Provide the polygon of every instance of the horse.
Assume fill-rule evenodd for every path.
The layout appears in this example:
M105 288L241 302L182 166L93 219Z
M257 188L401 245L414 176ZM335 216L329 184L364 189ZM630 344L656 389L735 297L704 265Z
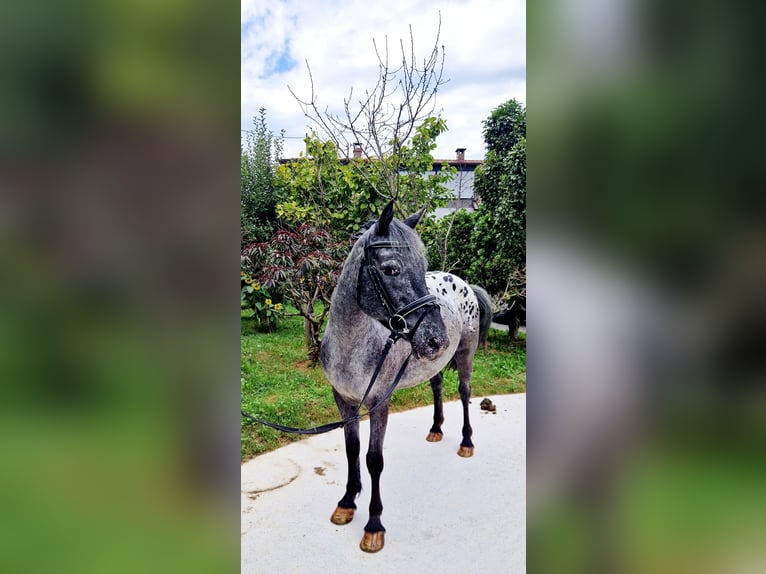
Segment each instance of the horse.
M511 305L505 310L494 315L492 321L493 322L501 325L505 325L509 327L508 334L510 338L516 339L520 326L526 326L526 298L517 295L512 298Z
M486 338L492 318L490 297L482 288L469 285L457 276L445 272L428 273L424 245L415 230L424 210L401 221L394 218L393 201L384 208L379 218L360 235L346 259L333 294L326 328L320 350L320 363L333 389L333 394L341 417L354 419L344 426L345 449L348 463L348 476L345 492L331 516L331 522L340 526L352 521L356 508L355 500L361 491L359 426L357 413L363 403L370 415L370 436L366 462L372 485L368 519L360 546L364 552L377 552L384 547L385 529L381 521L380 477L384 467L383 450L391 388L389 382L399 378L398 388L414 387L429 379L434 399L433 424L425 439L432 443L443 438L442 371L451 361L457 369L463 412L462 440L457 454L463 458L475 454L468 409L474 356L480 342ZM375 372L380 375L370 388ZM381 355L389 350L383 361Z

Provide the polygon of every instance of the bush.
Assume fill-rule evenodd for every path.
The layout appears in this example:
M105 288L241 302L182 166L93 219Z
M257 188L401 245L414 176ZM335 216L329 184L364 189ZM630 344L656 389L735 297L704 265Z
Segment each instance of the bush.
M458 210L440 219L431 217L421 222L418 228L419 233L426 247L430 271L446 271L457 275L472 283L472 278L469 270L472 264L475 251L474 245L475 241L476 213L465 210Z
M282 303L276 302L274 298L264 286L253 280L246 271L241 270L241 308L254 310L253 316L255 320L256 329L265 332L273 332L278 326L278 322L284 315L284 308Z

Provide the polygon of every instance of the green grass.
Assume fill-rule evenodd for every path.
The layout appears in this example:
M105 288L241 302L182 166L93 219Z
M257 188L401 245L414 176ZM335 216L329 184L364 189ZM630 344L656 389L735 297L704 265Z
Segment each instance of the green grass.
M284 425L305 428L339 420L339 414L332 395L331 387L319 366L311 367L304 350L302 318L289 317L282 321L278 330L269 334L255 332L253 322L247 312L243 312L241 322L241 394L242 408L258 417ZM474 360L474 372L472 380L472 397L480 397L490 395L526 392L526 356L525 339L512 341L505 332L491 330L488 351L479 350ZM241 436L241 455L243 460L300 439L300 435L283 433L258 424L252 424L243 420ZM391 400L391 411L395 412L432 404L431 385L424 384L416 387L396 391ZM444 372L444 401L459 399L457 374L453 369Z

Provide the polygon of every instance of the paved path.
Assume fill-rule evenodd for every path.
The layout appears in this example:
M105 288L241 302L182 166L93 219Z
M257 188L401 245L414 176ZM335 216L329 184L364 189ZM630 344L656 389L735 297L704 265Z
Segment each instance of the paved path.
M385 547L377 554L366 554L358 548L368 513L370 482L363 460L370 428L367 420L361 423L363 491L357 500L358 510L352 523L339 527L328 520L343 492L346 480L346 465L342 429L303 440L252 459L241 466L241 571L245 574L327 573L332 574L420 573L493 573L512 574L525 572L525 498L526 394L490 396L497 407L497 414L489 414L478 408L483 396L474 397L470 406L475 455L468 460L457 456L462 420L460 401L445 403L444 440L434 444L424 440L432 421L432 406L390 415L384 448L385 468L380 482L384 509L382 520L387 529Z
M509 331L509 327L508 325L504 325L493 322L489 325L493 328L497 330L505 331ZM525 325L519 327L519 333L526 333L526 326Z

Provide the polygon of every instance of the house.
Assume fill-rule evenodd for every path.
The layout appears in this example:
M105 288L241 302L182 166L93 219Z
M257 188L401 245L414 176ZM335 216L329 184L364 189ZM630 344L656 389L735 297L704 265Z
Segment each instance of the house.
M447 182L446 187L452 191L452 196L446 208L437 208L434 213L438 219L458 209L465 209L472 212L478 205L478 200L474 191L474 179L476 167L484 164L484 160L465 160L465 148L456 148L456 158L451 160L434 160L433 167L434 172L439 172L445 163L458 169L452 181Z

